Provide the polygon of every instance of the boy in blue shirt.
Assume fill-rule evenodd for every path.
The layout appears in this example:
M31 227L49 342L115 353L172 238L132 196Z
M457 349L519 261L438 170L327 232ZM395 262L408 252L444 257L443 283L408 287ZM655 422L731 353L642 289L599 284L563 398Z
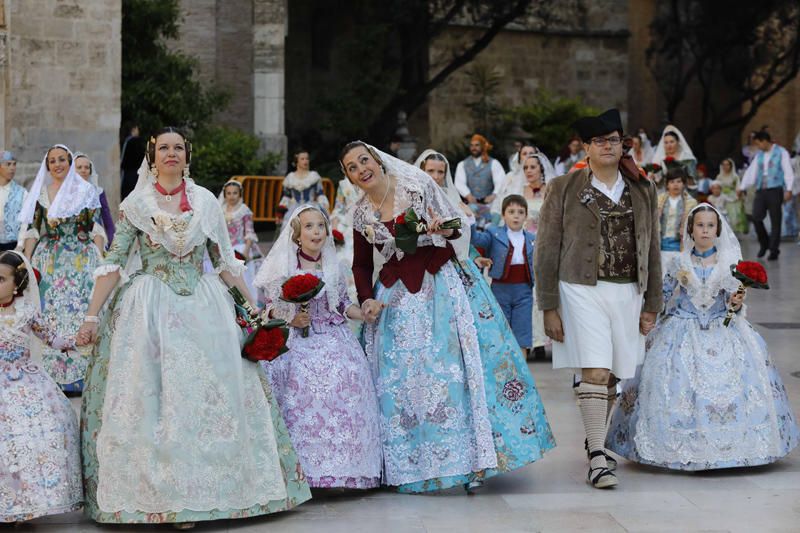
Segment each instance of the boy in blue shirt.
M533 307L532 289L534 281L533 270L533 257L535 236L522 228L527 216L527 203L524 197L515 194L507 196L502 203L502 215L504 226L488 228L484 231L479 231L474 224L471 229L472 244L476 247L484 250L484 255L492 261L489 275L492 279L491 288L509 323L519 345L526 351L532 347L532 313Z

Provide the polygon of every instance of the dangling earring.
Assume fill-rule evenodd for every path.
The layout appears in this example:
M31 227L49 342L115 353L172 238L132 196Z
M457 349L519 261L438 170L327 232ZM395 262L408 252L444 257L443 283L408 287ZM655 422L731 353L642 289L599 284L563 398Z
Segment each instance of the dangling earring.
M189 165L188 165L184 167L183 172L183 177L185 178L189 178L190 176L190 169Z
M158 177L158 171L156 166L154 165L153 164L150 168L150 172L154 179Z
M18 295L18 290L16 287L13 292L13 293L15 296Z

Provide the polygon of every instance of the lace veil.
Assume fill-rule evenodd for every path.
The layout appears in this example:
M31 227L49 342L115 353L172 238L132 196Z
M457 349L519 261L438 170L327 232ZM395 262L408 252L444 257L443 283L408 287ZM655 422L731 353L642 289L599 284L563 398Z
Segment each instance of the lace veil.
M502 215L501 209L503 200L508 196L512 194L522 194L526 183L523 167L521 164L518 168L507 176L491 206L491 212ZM539 161L543 171L542 180L543 185L550 179L555 178L555 171L546 156L540 152L532 155L536 157ZM548 175L548 164L550 169L551 174Z
M47 218L52 219L67 218L77 215L85 208L96 209L100 208L98 188L86 181L78 175L75 169L75 157L67 146L61 144L56 144L52 148L60 148L66 151L73 159L66 177L54 199L50 199L50 205L47 211ZM52 178L47 168L47 153L45 153L37 175L24 203L19 215L19 221L24 224L31 224L37 204L43 189L52 183Z
M236 207L229 215L232 219L237 219L243 216L252 214L252 212L243 201L243 188L240 182L232 179L227 181L223 186L218 196L219 203L223 210L223 213L227 214L227 202L224 195L226 187L230 184L236 184L239 188L240 194L239 201Z
M679 139L680 149L680 153L675 157L676 161L695 160L696 162L696 158L692 151L690 146L679 129L672 125L667 125L664 130L657 146L652 156L651 163L661 165L666 156L664 146L664 138L667 133L673 133L677 135Z
M688 220L683 224L683 241L681 253L673 258L667 273L674 277L685 290L693 304L698 309L711 308L721 289L733 294L738 288L740 283L730 274L730 267L737 264L742 258L740 244L730 226L718 210L709 204L702 203L690 211L689 217L699 209L707 207L712 209L718 214L721 225L721 231L720 236L716 238L714 245L717 250L717 262L704 284L696 275L691 254L695 242L687 232Z
M454 249L459 260L468 260L470 251L470 236L469 227L474 221L474 217L468 217L461 207L462 203L460 195L455 187L451 172L449 161L440 153L432 149L426 149L415 161L414 166L422 169L424 161L432 155L440 155L445 161L445 166L446 170L444 186L442 188L451 206L461 214L462 224L461 234L458 239L450 241Z
M385 153L366 143L367 148L373 155L378 157L386 175L390 175L396 178L396 183L392 216L396 217L410 207L422 218L429 218L429 209L444 220L462 216L459 210L453 207L442 189L420 168ZM355 205L353 213L354 230L362 234L368 242L379 248L373 272L378 272L383 261L388 261L393 255L400 259L406 254L396 246L394 237L386 226L374 215L372 206L366 195L362 195ZM442 235L419 235L418 246L427 246L446 247L448 241Z
M185 191L193 212L191 218L171 214L164 210L163 203L167 200L155 190L155 179L150 170L145 157L139 169L137 184L133 191L120 205L120 210L128 221L139 230L147 234L151 241L162 246L174 256L183 257L190 253L195 247L205 245L208 239L219 246L221 265L215 269L215 273L226 271L237 276L244 272L244 263L236 258L230 239L224 214L217 200L210 191L195 184L191 178L184 178L186 185Z
M321 263L325 284L323 289L327 298L329 310L337 313L339 295L338 290L340 274L340 265L332 234L332 226L327 213L314 204L303 204L294 210L257 273L254 280L254 285L264 290L267 298L273 308L281 306L281 285L297 271L299 245L292 240L292 232L291 221L299 217L301 213L312 210L319 212L327 222L328 228L327 237L323 245ZM280 317L291 319L291 315ZM295 304L288 304L293 308Z

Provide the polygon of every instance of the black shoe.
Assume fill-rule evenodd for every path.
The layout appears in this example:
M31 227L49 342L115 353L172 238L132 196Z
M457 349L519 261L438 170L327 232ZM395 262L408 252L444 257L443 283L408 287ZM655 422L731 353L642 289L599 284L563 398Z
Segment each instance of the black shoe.
M757 258L762 258L765 256L768 249L767 247L761 247L757 255Z
M533 356L533 360L545 360L546 358L546 353L545 348L544 346L540 346L532 349Z
M779 250L773 252L772 253L771 251L768 257L768 260L772 261L773 260L777 260L779 256Z

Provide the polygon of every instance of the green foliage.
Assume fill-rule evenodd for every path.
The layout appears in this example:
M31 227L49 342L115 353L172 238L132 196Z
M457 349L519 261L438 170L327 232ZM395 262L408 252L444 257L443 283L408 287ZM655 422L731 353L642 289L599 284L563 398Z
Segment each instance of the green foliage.
M196 62L184 54L168 49L165 40L178 38L179 14L179 0L125 0L122 4L122 83L121 106L123 123L138 123L144 135L166 125L198 129L208 123L214 113L224 108L229 98L228 94L216 87L205 88L195 77Z
M215 192L219 192L223 184L234 175L270 175L282 159L282 154L268 153L264 156L259 156L260 140L256 137L238 130L222 127L209 127L202 130L193 141L193 148L191 168L191 175L197 183Z
M502 78L496 68L482 63L476 63L466 72L473 91L477 96L476 100L466 104L475 119L477 131L490 133L500 117L502 111L495 101L495 97L501 84Z
M504 110L503 115L507 126L506 131L510 128L514 121L519 122L522 128L533 135L532 143L553 160L574 134L574 130L571 125L582 116L599 114L600 110L584 104L579 98L572 98L556 95L545 90L538 90L535 95L532 103L509 109Z

